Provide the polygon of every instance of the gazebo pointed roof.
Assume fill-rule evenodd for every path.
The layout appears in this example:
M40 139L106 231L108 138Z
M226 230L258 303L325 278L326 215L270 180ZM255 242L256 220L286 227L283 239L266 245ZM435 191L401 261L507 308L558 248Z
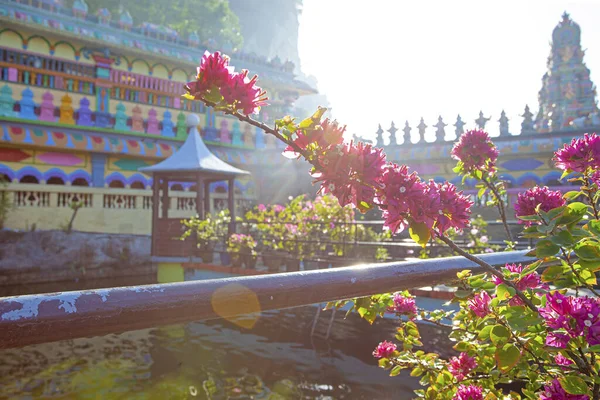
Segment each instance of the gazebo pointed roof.
M203 141L198 131L199 117L193 113L187 116L187 124L190 129L189 134L183 145L173 154L166 159L154 165L140 168L139 171L152 175L156 173L167 174L177 178L180 175L184 177L199 173L208 177L219 178L230 178L236 176L249 174L248 171L242 170L228 164L217 157L209 150Z

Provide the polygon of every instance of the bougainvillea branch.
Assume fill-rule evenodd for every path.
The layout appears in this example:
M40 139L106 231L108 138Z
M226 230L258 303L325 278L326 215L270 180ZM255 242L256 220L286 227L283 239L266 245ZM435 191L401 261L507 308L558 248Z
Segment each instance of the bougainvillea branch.
M395 341L384 341L373 352L380 365L395 376L407 368L426 388L415 391L419 397L434 400L533 399L600 400L600 382L595 352L600 352L600 298L579 296L578 288L585 287L595 296L596 274L600 269L600 225L598 208L600 176L600 137L589 133L556 152L554 160L564 177L575 174L569 181L580 183L581 189L564 194L537 186L519 194L514 213L524 227L524 237L535 240L535 249L529 253L538 259L527 265L509 264L497 269L461 248L448 237L470 226L471 200L450 183L423 180L406 166L388 162L382 149L364 143L344 140L345 127L322 117L326 109L319 108L311 117L299 122L288 116L276 121L273 128L250 117L267 103L266 92L256 85L257 77L249 78L246 70L236 73L226 57L218 53L205 53L195 79L186 85L186 98L197 101L260 129L286 144L284 155L295 159L302 158L312 165L311 174L321 193L331 193L342 207L348 205L362 212L375 208L382 210L384 226L393 235L407 228L412 239L423 246L436 237L458 254L480 266L484 273L473 274L468 270L456 274L460 284L452 302L459 303L460 311L434 310L417 310L414 296L407 292L383 294L333 303L336 308L352 302L351 308L372 324L377 317L391 314L399 319ZM481 130L470 130L461 135L451 154L458 161L454 171L470 184L475 181L481 198L488 190L502 220L507 242L512 242L503 195L505 190L495 168L499 151L487 133ZM423 346L417 320L426 321L448 331L460 355L447 360L415 348ZM519 392L504 393L500 386L510 382L517 382L521 388ZM584 196L590 204L573 201ZM567 294L567 289L575 289L576 296Z

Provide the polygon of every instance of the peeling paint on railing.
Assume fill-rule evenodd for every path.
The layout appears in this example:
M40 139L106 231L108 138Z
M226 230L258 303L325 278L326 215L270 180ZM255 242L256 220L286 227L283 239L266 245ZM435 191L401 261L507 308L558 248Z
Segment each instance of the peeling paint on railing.
M386 292L436 285L456 278L457 271L479 268L475 263L461 257L451 257L393 263L364 265L342 268L175 283L102 289L0 298L0 348L20 347L32 344L84 337L96 336L164 325L219 318L228 318L270 310L295 307ZM524 263L533 260L525 256L525 251L482 254L481 258L494 265L502 265L506 263Z

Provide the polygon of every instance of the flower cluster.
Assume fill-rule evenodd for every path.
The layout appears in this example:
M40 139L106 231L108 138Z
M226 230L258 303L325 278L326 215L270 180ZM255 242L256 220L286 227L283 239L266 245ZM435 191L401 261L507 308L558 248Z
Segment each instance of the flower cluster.
M600 136L593 134L585 134L583 138L573 139L571 143L566 145L561 149L556 151L553 159L557 168L571 172L578 172L584 174L590 171L596 170L600 168Z
M547 285L542 284L540 275L535 272L533 272L521 277L516 279L514 283L517 289L521 291L524 291L528 289L547 289ZM516 274L520 274L523 270L523 266L520 264L506 264L503 270L505 270ZM523 305L523 301L519 298L515 296L510 299L509 304L513 306ZM496 276L492 276L492 280L497 286L505 282L502 279Z
M356 144L352 143L342 145L338 143L334 151L325 152L319 159L319 169L312 174L316 182L321 182L321 188L319 193L331 193L339 200L341 207L350 204L362 210L368 209L373 202L375 195L375 190L379 187L383 169L386 162L383 150L361 142Z
M384 341L380 343L379 344L373 352L373 356L376 358L387 358L391 357L396 350L397 348L395 344L391 342L387 341Z
M547 334L546 344L554 347L565 348L569 340L576 337L584 336L590 346L600 344L600 303L596 298L565 296L558 292L546 294L546 306L540 309L540 315L544 318L546 325L551 331ZM559 330L563 331L567 333L556 332Z
M482 318L486 316L490 313L490 306L491 298L486 291L482 291L469 300L467 304L470 310L478 317Z
M558 379L554 379L550 384L544 387L544 391L540 393L540 400L589 400L589 396L585 395L578 395L568 394L562 387Z
M227 106L246 115L259 112L260 106L267 104L266 92L256 85L257 78L256 74L252 79L248 79L248 71L243 69L241 73L235 73L233 67L229 65L229 58L217 52L211 54L207 51L202 57L200 65L197 69L197 75L196 80L189 82L185 85L186 97L192 99L204 99L215 103L219 106Z
M336 149L339 150L337 146L341 145L344 141L343 135L347 127L341 126L335 121L331 121L325 118L321 123L310 129L296 132L296 138L292 141L297 147L303 150L312 151L319 153L325 153ZM292 146L288 146L284 151L284 155L291 158L297 158L300 156Z
M484 398L481 387L474 385L470 385L468 386L464 385L460 385L456 393L453 398L453 400L483 400Z
M405 296L400 293L395 293L393 299L393 306L389 308L389 311L395 312L399 314L406 315L413 317L417 315L417 309L415 301L416 300L412 297Z
M454 357L449 360L448 370L459 382L465 379L466 376L478 366L474 357L469 357L467 353L462 352L458 357Z
M386 227L393 233L401 232L412 221L423 224L430 230L434 229L441 233L450 228L461 230L468 226L470 221L470 208L473 203L450 183L437 184L433 180L426 183L421 180L416 172L409 173L408 167L391 163L385 166L378 195L376 200L383 212Z
M451 152L452 157L462 163L462 170L468 174L477 170L484 170L488 172L493 172L495 168L495 164L499 153L496 147L491 140L487 132L480 130L470 130L461 135L460 139L454 146Z
M537 187L537 186L523 193L519 193L517 203L514 205L516 218L521 217L531 216L536 214L536 209L539 205L539 209L545 212L555 208L560 207L566 204L561 192L557 191L552 191L547 187ZM519 219L519 223L529 226L533 225L533 221L526 221Z

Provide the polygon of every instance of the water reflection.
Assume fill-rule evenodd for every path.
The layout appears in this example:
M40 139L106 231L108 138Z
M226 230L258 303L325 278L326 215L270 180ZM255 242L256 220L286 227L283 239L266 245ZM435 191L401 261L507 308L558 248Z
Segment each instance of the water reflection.
M0 351L0 398L17 399L43 398L48 399L192 399L403 399L413 397L412 391L418 387L417 381L406 374L393 378L388 377L386 371L379 369L370 353L379 341L393 338L396 325L393 320L379 320L373 326L353 315L344 320L344 313L338 312L332 324L329 340L325 340L330 323L331 311L321 312L312 337L311 333L317 307L304 307L293 309L267 312L247 318L255 324L218 320L135 331L101 337L71 340ZM426 351L436 351L447 357L451 345L442 331L436 326L420 325ZM430 308L442 305L437 300L419 299L420 306Z

